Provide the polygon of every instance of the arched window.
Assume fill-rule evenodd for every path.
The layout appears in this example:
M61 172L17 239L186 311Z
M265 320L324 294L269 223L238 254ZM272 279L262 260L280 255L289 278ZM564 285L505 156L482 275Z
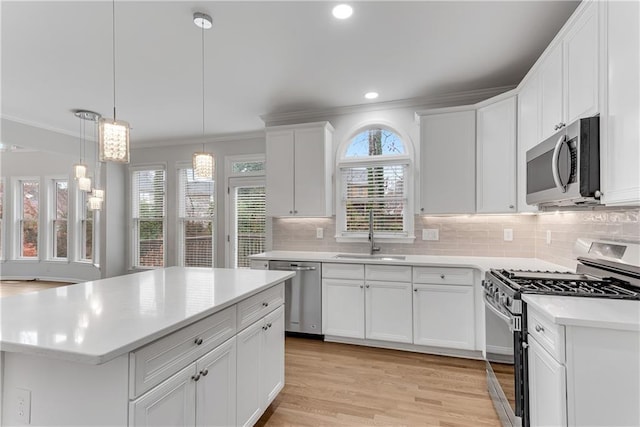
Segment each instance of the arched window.
M413 192L412 155L411 147L395 132L388 128L380 126L370 126L359 131L350 139L342 144L339 151L337 169L337 185L339 196L337 207L337 238L360 238L368 236L370 212L373 212L373 229L376 238L413 238L413 212L411 200Z

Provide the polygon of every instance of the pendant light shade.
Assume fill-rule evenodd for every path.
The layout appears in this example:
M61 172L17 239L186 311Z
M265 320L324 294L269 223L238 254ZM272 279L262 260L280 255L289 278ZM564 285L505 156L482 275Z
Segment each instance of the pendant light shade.
M95 197L101 199L99 200L104 200L104 196L105 194L104 190L94 188L92 192L92 197Z
M106 119L102 118L99 123L99 142L100 162L108 161L124 163L129 163L129 124L124 121L119 121L112 119Z
M101 199L97 197L92 196L88 198L87 203L89 209L93 211L96 210L101 210L102 208L103 199Z
M74 164L73 166L74 174L74 178L77 180L86 177L87 170L87 166L83 164Z
M194 179L199 180L213 180L213 161L214 163L213 155L209 153L199 152L193 153L193 169Z
M91 183L92 185L91 178L87 177L86 177L82 177L78 179L78 188L82 191L89 192L92 190Z

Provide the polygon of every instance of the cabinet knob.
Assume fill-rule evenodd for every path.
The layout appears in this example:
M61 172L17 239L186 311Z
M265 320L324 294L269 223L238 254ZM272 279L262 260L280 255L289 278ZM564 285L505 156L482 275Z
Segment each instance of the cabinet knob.
M200 379L200 374L195 374L197 375L193 375L191 378L192 380L197 381Z
M290 209L289 214L293 214L293 211L291 210Z
M360 285L360 288L363 289L363 285Z
M264 307L268 307L269 303L268 305L268 302L263 302L262 305Z
M418 289L416 288L414 288L414 292L418 292Z
M560 122L559 125L559 129L560 129L566 126L566 124L562 122Z
M509 205L509 209L513 209L516 207L513 205Z
M420 211L423 212L424 212L424 208L420 208Z
M267 327L270 328L272 327L272 323L267 323Z
M440 277L441 279L445 279L445 275L443 274L441 274Z
M263 331L265 331L269 328L265 325L263 325L262 328Z
M208 369L205 369L201 371L200 374L201 376L205 376L208 375Z
M540 325L536 325L535 328L536 331L539 332L544 332L544 328Z
M368 284L367 283L366 288L370 288L370 285Z
M559 129L558 125L555 125L554 128L554 130L558 130Z
M203 339L201 338L196 338L194 342L197 345L201 345L203 343Z

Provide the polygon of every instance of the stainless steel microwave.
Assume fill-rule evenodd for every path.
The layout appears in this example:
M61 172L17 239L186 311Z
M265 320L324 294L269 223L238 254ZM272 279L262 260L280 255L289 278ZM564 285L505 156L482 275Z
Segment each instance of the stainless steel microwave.
M563 128L541 143L526 152L526 185L527 191L526 200L527 204L546 206L563 206L593 204L598 204L600 196L600 159L599 136L599 116L577 120L568 126Z

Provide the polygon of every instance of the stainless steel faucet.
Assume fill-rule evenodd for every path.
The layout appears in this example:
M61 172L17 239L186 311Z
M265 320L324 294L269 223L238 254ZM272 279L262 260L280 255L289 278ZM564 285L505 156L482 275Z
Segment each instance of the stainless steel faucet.
M374 225L373 210L369 210L369 234L368 238L370 242L370 255L374 255L374 252L378 252L382 249L381 248L375 246L374 237Z

